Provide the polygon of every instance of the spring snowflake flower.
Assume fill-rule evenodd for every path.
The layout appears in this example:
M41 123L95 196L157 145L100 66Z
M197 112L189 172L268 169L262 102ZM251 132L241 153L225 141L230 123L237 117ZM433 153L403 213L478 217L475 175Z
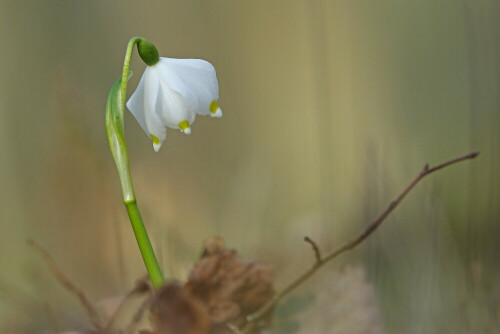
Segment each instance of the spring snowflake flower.
M152 65L148 65L136 90L126 104L129 109L145 132L152 138L154 151L158 152L167 136L166 127L177 129L186 134L191 134L191 125L195 121L196 115L209 115L217 118L222 117L222 112L217 103L219 96L218 82L215 69L209 62L199 59L176 59L160 57L158 61Z

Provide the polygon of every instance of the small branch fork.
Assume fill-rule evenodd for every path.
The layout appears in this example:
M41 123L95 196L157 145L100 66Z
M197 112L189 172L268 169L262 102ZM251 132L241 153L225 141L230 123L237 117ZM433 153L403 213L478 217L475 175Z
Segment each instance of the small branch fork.
M320 250L318 246L312 239L307 236L305 238L304 236L304 241L310 244L314 252L316 261L316 265L320 265L323 262L322 259Z
M247 316L247 323L241 332L243 334L248 334L255 328L256 324L266 316L274 309L278 302L312 276L315 272L326 264L340 255L354 248L360 244L372 234L415 186L426 176L434 172L454 164L467 160L476 158L480 153L476 151L432 167L426 164L421 171L388 206L381 214L376 218L356 237L337 249L323 257L317 244L307 236L303 240L311 245L315 255L316 261L314 265L282 290L275 295L272 299L256 312Z

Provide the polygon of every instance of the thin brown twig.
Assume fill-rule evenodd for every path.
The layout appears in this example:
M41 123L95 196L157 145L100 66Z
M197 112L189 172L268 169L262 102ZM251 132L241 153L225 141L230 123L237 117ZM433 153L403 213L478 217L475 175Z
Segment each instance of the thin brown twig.
M322 262L321 253L319 248L317 244L312 239L307 236L305 238L304 236L304 241L310 244L313 250L315 255L316 263L317 264Z
M247 324L242 331L243 334L250 333L252 324L261 319L274 309L277 303L283 298L309 278L319 269L329 262L345 252L350 250L356 247L372 234L382 223L404 198L415 186L421 180L426 176L434 172L459 162L476 158L480 152L476 151L448 161L430 168L426 163L422 170L389 205L386 209L365 228L363 232L353 239L349 241L339 248L321 258L317 245L308 238L304 239L311 244L316 254L316 263L307 271L300 276L278 293L267 303L257 311L247 317Z
M103 334L106 333L111 332L119 315L121 314L130 300L134 297L152 291L152 288L149 286L147 277L144 278L137 281L134 287L125 297L109 320L106 326L103 330Z
M143 318L146 311L151 306L152 300L152 296L148 296L139 307L133 316L132 319L126 328L124 332L125 333L133 333Z
M60 284L64 286L68 291L76 296L79 300L81 304L86 311L90 319L93 324L98 330L102 330L103 327L101 323L101 320L95 308L85 295L82 290L77 287L67 278L57 266L55 262L49 253L41 246L31 239L29 239L27 244L39 253L49 269Z

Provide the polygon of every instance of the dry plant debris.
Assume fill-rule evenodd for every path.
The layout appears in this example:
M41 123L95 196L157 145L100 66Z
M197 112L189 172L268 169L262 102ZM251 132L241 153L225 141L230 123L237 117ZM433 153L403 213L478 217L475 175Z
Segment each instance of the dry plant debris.
M212 329L210 333L232 333L233 331L229 329L228 324L239 326L245 324L247 315L255 311L271 299L274 294L273 281L273 275L271 266L255 262L248 262L241 260L235 250L225 248L222 238L212 238L205 243L202 257L194 267L186 284L186 289L203 301L207 307L212 323Z
M173 283L166 285L159 289L153 300L150 308L153 331L140 331L141 334L162 334L173 333L196 334L205 334L209 332L211 322L207 308L200 299L194 296L184 287L178 284Z
M136 329L144 314L149 311L150 329L139 330L140 334L233 334L237 328L244 325L249 314L256 311L274 296L272 266L254 262L248 262L240 259L236 250L226 248L222 239L215 237L205 242L202 255L193 268L186 284L169 283L150 296L136 311L127 328L119 328L115 325L116 319L133 296L148 294L153 290L145 280L138 281L136 287L126 295L121 297L118 305L114 300L112 310L105 316L90 302L83 292L79 289L59 270L47 251L33 241L29 244L40 253L56 278L68 291L78 297L89 317L94 328L86 331L64 333L127 334L136 333Z
M254 262L247 262L240 259L236 251L225 247L222 239L216 237L208 240L205 244L201 258L195 265L186 284L182 285L174 283L168 284L159 290L153 298L151 309L151 315L153 330L140 332L143 334L161 334L174 333L197 334L211 334L234 333L234 329L245 324L247 316L258 309L271 299L274 294L272 270L270 266Z

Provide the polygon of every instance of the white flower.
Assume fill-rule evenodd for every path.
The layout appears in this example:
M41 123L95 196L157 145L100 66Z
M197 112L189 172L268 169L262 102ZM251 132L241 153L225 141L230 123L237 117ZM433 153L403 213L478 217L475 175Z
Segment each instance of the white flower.
M208 62L200 59L176 59L160 57L159 61L155 64L147 67L136 90L126 104L129 109L143 129L153 139L153 148L157 153L166 138L166 127L179 129L186 134L191 134L190 125L194 122L196 114L217 117L222 117L222 112L217 103L219 96L218 83L214 67Z

